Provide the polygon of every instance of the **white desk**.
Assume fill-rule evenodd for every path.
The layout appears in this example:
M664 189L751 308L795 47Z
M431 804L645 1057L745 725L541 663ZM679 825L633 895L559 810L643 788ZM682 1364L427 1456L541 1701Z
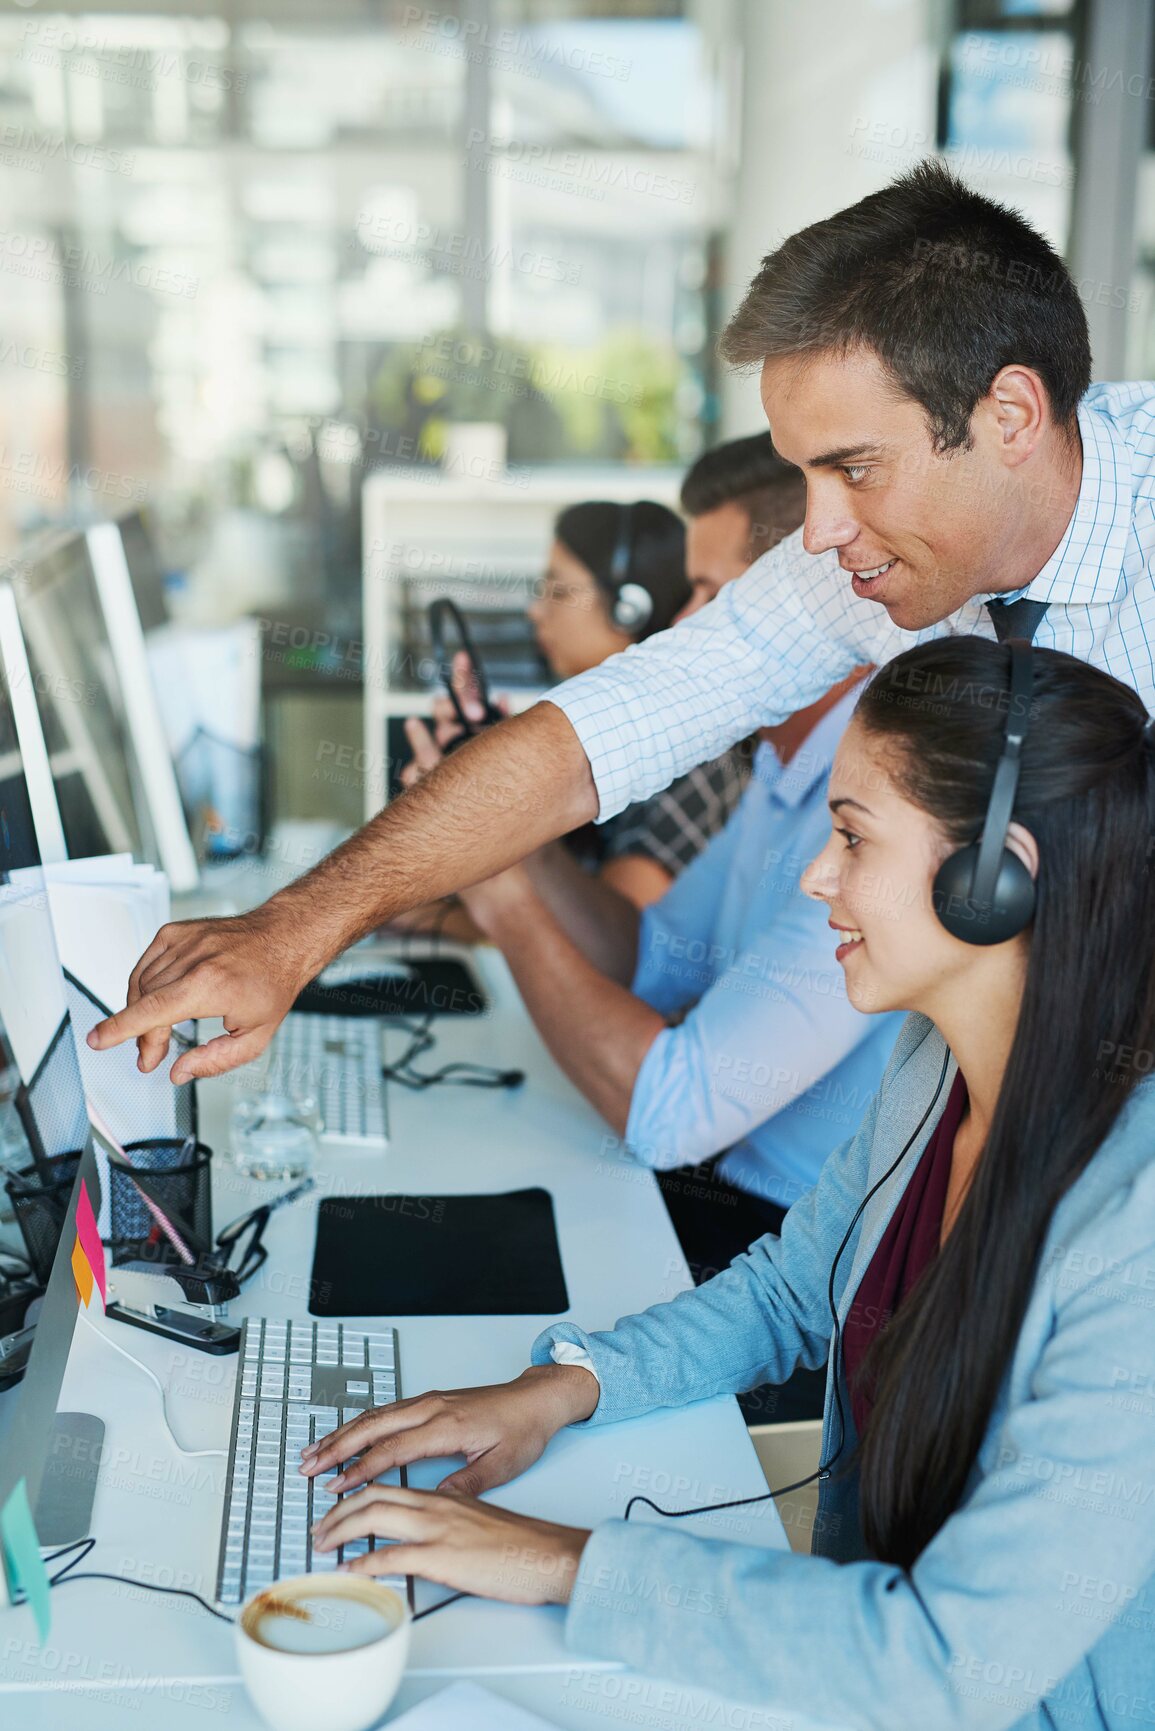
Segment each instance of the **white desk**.
M234 1308L240 1314L305 1315L317 1199L328 1192L463 1192L545 1184L553 1194L571 1317L598 1328L690 1285L688 1273L653 1178L606 1150L604 1125L560 1075L531 1030L501 959L483 951L474 959L494 1002L490 1016L438 1022L437 1063L457 1057L524 1068L528 1082L516 1093L442 1088L419 1094L390 1088L391 1144L383 1154L321 1152L316 1192L272 1216L267 1235L269 1260ZM0 1714L23 1731L60 1726L66 1688L68 1725L100 1731L110 1726L203 1724L206 1707L227 1713L229 1725L257 1725L237 1683L232 1631L191 1603L106 1582L81 1582L54 1591L51 1643L40 1651L27 1607L0 1612ZM174 1453L163 1429L156 1390L137 1370L79 1324L61 1405L97 1412L109 1427L92 1527L100 1541L85 1566L213 1592L226 1462L218 1458L189 1461ZM757 1494L766 1486L735 1402L727 1399L587 1433L563 1432L532 1471L495 1495L507 1506L584 1526L619 1514L638 1489L674 1506ZM466 1600L416 1624L406 1685L391 1717L449 1677L469 1675L526 1702L558 1725L591 1725L591 1715L645 1724L641 1685L625 1693L616 1667L579 1662L563 1645L561 1611ZM504 1379L518 1372L545 1317L399 1318L403 1392ZM226 1448L236 1359L192 1353L141 1331L105 1324L167 1383L171 1421L186 1448ZM267 1194L266 1187L240 1180L226 1159L232 1078L201 1086L202 1138L215 1148L214 1215L221 1224ZM772 1504L694 1521L695 1530L782 1548L787 1544ZM654 1725L676 1725L669 1698L654 1692ZM411 1483L432 1485L447 1469L429 1462L412 1470ZM418 1608L444 1595L419 1583Z

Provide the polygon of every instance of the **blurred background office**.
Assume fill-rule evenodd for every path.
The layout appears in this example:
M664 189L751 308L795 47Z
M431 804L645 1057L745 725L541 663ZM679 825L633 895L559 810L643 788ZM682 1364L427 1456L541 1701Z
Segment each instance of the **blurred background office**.
M723 375L714 341L761 256L790 231L860 197L931 153L942 152L973 184L1021 208L1068 256L1088 306L1098 378L1155 374L1155 47L1150 0L452 0L436 7L390 0L258 0L193 7L136 1L89 12L7 0L0 10L0 551L15 582L35 534L143 509L173 621L203 630L250 618L261 666L266 820L358 822L395 786L397 725L436 683L425 622L428 599L449 592L467 608L500 689L527 703L546 681L521 621L559 508L586 497L675 501L681 470L707 445L761 426L756 380Z

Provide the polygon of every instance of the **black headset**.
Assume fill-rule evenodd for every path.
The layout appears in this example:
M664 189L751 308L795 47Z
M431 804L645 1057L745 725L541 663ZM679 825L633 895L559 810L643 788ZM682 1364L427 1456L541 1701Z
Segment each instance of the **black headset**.
M448 598L438 598L429 604L428 619L434 661L443 686L452 703L462 731L442 749L447 754L495 722L503 719L502 712L491 702L485 666L475 647L464 616L457 604ZM478 700L483 710L483 718L475 721L468 715L454 679L454 657L463 650L467 656Z
M1011 685L1004 741L980 839L948 856L937 872L932 889L932 903L939 921L951 935L966 943L985 947L1007 941L1022 932L1034 916L1036 898L1035 883L1025 863L1006 845L1019 779L1022 748L1027 735L1034 680L1033 649L1027 640L1014 639L1007 642L1011 653Z
M654 600L647 587L629 580L633 557L633 522L635 507L631 502L620 506L621 517L618 535L611 559L609 579L613 594L611 614L614 625L630 633L642 630L653 616Z

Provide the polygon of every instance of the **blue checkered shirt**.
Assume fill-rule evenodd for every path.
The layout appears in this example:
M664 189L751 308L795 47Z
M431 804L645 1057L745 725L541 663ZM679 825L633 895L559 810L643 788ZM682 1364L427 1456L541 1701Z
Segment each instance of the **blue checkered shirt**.
M773 549L699 614L567 682L549 695L574 726L591 765L599 796L601 821L666 786L693 765L718 756L727 746L815 700L859 664L882 663L917 643L946 634L995 635L985 608L987 595L976 595L947 620L918 633L894 627L882 605L855 597L834 550L812 557L803 550L800 530ZM1078 408L1084 465L1076 508L1056 550L1030 584L999 599L1031 598L1049 604L1034 642L1071 653L1102 667L1138 691L1150 710L1155 704L1155 382L1093 385Z

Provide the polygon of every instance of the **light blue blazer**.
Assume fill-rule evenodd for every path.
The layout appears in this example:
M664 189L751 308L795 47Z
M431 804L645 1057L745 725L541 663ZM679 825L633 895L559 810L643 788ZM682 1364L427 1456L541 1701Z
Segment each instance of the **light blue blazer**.
M909 1573L869 1558L860 1535L855 1474L833 1476L822 1488L812 1557L693 1536L674 1523L612 1521L596 1529L586 1547L566 1621L567 1642L580 1653L624 1661L641 1671L841 1727L918 1731L1155 1727L1155 1080L1136 1088L1106 1142L1055 1212L1017 1343L966 1496ZM785 1379L798 1363L817 1368L830 1357L828 1278L835 1252L863 1195L891 1164L932 1098L946 1049L932 1022L914 1015L906 1021L881 1086L856 1136L830 1156L815 1187L788 1214L781 1239L763 1238L710 1283L591 1336L571 1324L554 1325L534 1342L534 1362L548 1362L554 1341L573 1341L588 1350L602 1385L595 1425ZM952 1058L937 1107L899 1169L871 1201L842 1258L834 1295L842 1319L946 1101L955 1066ZM848 1432L844 1463L856 1444L841 1364L829 1366L822 1458L838 1445L832 1383L839 1378ZM661 1582L623 1606L622 1582Z

